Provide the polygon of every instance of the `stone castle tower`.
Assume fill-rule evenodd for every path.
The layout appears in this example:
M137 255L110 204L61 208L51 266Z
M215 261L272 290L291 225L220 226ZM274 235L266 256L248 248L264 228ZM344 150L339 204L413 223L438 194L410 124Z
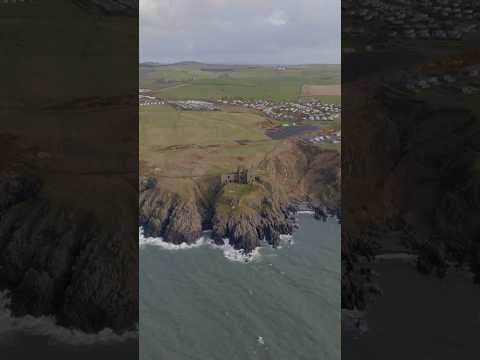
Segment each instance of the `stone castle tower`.
M221 177L221 181L222 185L229 184L227 183L249 184L254 183L252 182L256 180L256 171L253 169L248 169L241 167L239 167L236 172L224 174Z

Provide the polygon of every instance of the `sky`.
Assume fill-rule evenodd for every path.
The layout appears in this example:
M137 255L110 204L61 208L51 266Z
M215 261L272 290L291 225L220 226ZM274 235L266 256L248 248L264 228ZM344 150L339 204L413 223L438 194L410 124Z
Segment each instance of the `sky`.
M172 63L182 61L195 61L207 63L240 64L310 64L315 63L336 64L340 63L340 0L140 0L140 62L152 61L162 63Z

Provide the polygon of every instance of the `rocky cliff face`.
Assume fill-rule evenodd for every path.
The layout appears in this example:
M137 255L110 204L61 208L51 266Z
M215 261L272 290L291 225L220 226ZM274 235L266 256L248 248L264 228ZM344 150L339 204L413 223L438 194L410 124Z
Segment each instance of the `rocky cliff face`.
M222 243L222 239L229 238L231 243L235 248L250 251L256 248L264 240L274 245L278 244L280 234L291 233L292 226L288 221L286 208L270 193L265 192L264 186L258 185L258 191L248 200L243 197L229 196L229 190L238 191L244 191L243 185L232 184L222 187L216 181L211 195L213 199L207 203L201 203L198 192L186 190L178 192L173 192L164 181L157 181L152 178L141 177L140 212L139 223L143 228L146 236L163 237L166 241L176 244L195 242L200 236L203 230L209 228L213 229L213 236L217 243ZM191 189L196 187L196 183L190 181L182 187ZM150 187L146 188L141 184L150 183Z
M139 223L144 229L145 235L150 236L160 236L175 244L188 243L192 243L198 239L202 231L202 227L203 219L200 207L197 203L197 198L195 192L188 191L184 192L173 192L168 186L168 182L159 182L153 178L140 177L140 214ZM184 188L191 190L197 186L193 182L185 184Z
M136 207L127 208L135 199L135 188L126 181L116 183L88 177L84 179L74 176L67 179L33 170L14 160L22 157L22 150L14 145L2 143L3 157L0 166L0 290L8 290L11 296L11 310L14 316L32 315L36 316L49 315L54 316L59 324L89 332L97 332L105 328L110 328L119 333L134 329L138 320L138 255L137 228L135 223L127 224L117 223L102 204L109 204L117 209L116 215L128 217L125 211L132 211ZM114 201L95 195L100 205L96 208L96 204L89 192L97 190L101 194L108 194L113 185L129 196ZM79 189L83 189L87 205L72 201ZM136 215L132 212L130 218L134 220ZM15 154L10 159L8 154Z
M247 189L237 189L243 185L231 184L222 188L215 201L215 208L213 220L213 237L217 242L222 243L222 239L228 238L235 248L242 249L249 252L262 245L263 240L275 247L280 243L280 234L291 234L293 229L291 222L289 220L287 205L285 201L279 198L274 189L270 190L263 184L250 185ZM237 191L246 191L247 193L240 197L235 196Z
M352 114L344 114L352 123L343 129L343 134L350 140L344 144L343 159L343 197L344 201L342 231L342 306L346 308L363 308L369 296L372 278L367 261L377 253L389 250L385 240L388 234L395 232L402 238L404 249L420 255L417 264L418 270L443 276L450 263L468 266L479 277L479 261L478 222L480 199L478 194L480 179L478 168L480 149L477 139L480 133L479 118L470 111L440 106L435 108L431 105L402 97L393 99L386 96L379 84L368 83L354 92L360 95L344 108Z
M224 238L228 238L230 242L235 248L251 251L265 242L274 246L278 245L281 234L290 234L294 228L289 214L294 208L294 204L300 201L307 201L319 209L329 209L333 212L340 207L340 155L336 152L324 151L303 143L291 143L287 152L266 159L257 166L263 174L258 181L251 185L235 184L221 185L218 178L209 178L204 180L156 178L147 174L140 179L140 208L139 221L147 236L159 236L172 243L191 243L197 240L204 229L212 229L214 238L217 243L222 243Z

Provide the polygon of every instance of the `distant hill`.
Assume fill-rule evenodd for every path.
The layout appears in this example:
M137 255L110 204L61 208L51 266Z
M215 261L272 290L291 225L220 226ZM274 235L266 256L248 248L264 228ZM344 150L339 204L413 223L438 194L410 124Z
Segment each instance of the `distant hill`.
M199 63L201 62L191 61L186 61L171 63L162 63L150 61L146 62L142 62L141 61L140 66L191 66L198 67L205 66L208 64Z
M169 64L174 66L176 65L179 66L203 66L207 65L207 64L195 61L181 61L183 62L178 62L171 64Z
M289 68L299 68L315 66L328 66L337 67L341 64L314 64L316 63L308 64L257 64L225 63L207 63L196 61L183 61L171 63L164 63L152 61L147 61L143 62L140 62L140 66L187 66L210 67L225 67L258 68L284 67Z

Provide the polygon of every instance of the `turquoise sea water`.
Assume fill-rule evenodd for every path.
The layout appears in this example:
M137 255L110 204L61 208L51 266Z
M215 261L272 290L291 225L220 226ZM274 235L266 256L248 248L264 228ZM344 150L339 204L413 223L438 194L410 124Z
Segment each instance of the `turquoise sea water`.
M293 243L280 249L262 248L252 262L246 263L225 258L224 250L205 245L189 249L174 250L152 245L142 246L140 252L140 360L147 360L253 360L257 359L288 360L340 360L340 225L333 219L323 223L307 215L299 215L300 229L293 235Z

